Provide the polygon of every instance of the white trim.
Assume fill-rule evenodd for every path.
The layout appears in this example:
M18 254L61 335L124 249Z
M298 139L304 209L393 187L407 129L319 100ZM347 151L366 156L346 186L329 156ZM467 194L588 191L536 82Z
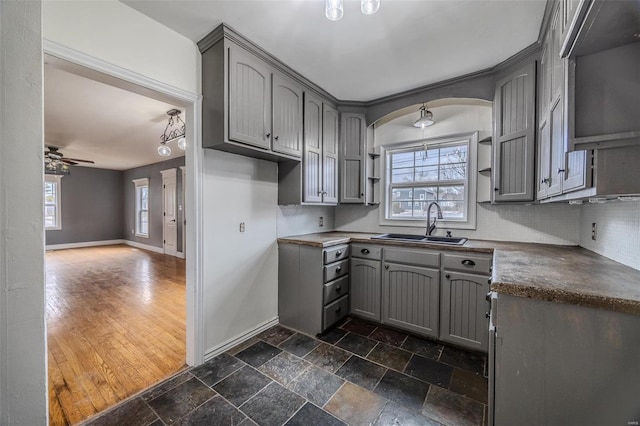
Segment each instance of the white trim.
M61 194L61 181L64 175L56 175L44 174L44 182L55 183L56 185L56 225L50 227L44 226L45 231L51 231L62 230L62 214L61 207L62 209ZM43 200L43 212L45 207L44 198ZM44 191L44 185L43 188Z
M67 47L56 42L43 38L43 51L47 54L58 57L65 60L123 80L181 100L193 103L201 99L200 95L187 91L115 65L73 49Z
M246 341L264 331L274 326L279 324L279 317L277 316L272 319L264 322L255 327L244 332L218 345L207 350L205 354L204 361L207 361L224 352Z
M61 250L66 249L81 248L102 246L113 245L126 244L125 239L115 239L113 240L108 240L94 241L71 243L46 245L44 250Z
M438 220L438 228L443 229L476 229L477 203L477 161L478 131L447 135L427 139L395 144L387 144L380 148L381 157L382 183L380 191L383 191L379 213L379 225L384 226L407 227L422 227L426 228L426 219L422 218L412 219L390 219L386 217L387 213L389 192L388 183L389 178L387 167L387 151L413 147L420 144L440 144L458 141L465 139L469 141L468 162L468 188L467 195L468 199L467 214L467 220L463 222L459 221L450 221Z
M141 243L134 241L128 240L124 240L124 244L137 248L161 254L165 254L163 248L150 245Z
M182 259L185 259L185 256L183 252L176 252L176 256L174 256Z
M185 107L185 116L187 143L185 158L189 183L186 200L189 207L187 211L189 223L187 241L189 245L188 250L190 254L186 260L187 323L186 330L186 363L192 366L204 363L204 325L203 310L204 288L204 265L203 258L204 241L196 236L202 235L203 223L202 185L203 179L203 156L201 124L202 118L202 96L147 77L143 75L112 64L46 39L43 39L43 49L45 53L102 73L111 78L113 85L128 83L148 89L155 93L171 97L182 102Z
M165 181L168 179L173 179L175 183L174 191L174 195L177 195L177 168L172 168L160 171L162 178L162 202L163 216L162 231L163 249L165 254L177 257L177 225L178 213L177 206L174 207L175 229L175 241L174 250L167 249L165 232L166 230L166 194L166 185ZM174 199L177 205L177 196Z
M180 253L182 258L185 258L186 252L186 218L185 214L186 210L186 166L180 166L181 172L182 172L181 177L181 187L182 185L181 191L182 197L181 201L182 208L181 212L182 226L182 252Z
M172 168L168 169L160 171L161 174L163 178L168 177L177 176L177 168Z
M140 225L139 227L140 214L142 210L139 205L140 196L139 193L138 188L147 188L147 219L149 222L150 216L150 195L149 178L141 178L137 179L132 180L135 186L135 201L134 206L135 210L134 229L135 229L134 236L141 238L149 238L149 230L150 224L148 222L147 233L143 233L139 231Z
M145 186L149 186L149 178L141 178L137 179L133 179L132 182L134 183L135 187Z

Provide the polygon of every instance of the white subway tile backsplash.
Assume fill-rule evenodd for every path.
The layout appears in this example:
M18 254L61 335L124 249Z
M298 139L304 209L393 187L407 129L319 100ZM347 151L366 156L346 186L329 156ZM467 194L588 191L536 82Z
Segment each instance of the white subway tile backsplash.
M580 246L636 269L640 269L640 202L627 202L615 201L604 204L583 204L582 209L582 216L580 234ZM592 223L597 223L597 238L594 242L591 238L591 231Z

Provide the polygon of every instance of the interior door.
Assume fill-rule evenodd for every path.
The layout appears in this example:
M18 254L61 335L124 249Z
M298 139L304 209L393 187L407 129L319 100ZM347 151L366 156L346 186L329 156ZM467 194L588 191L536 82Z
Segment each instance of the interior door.
M173 256L177 256L177 221L178 217L177 210L177 188L176 169L162 171L163 181L163 241L164 253Z

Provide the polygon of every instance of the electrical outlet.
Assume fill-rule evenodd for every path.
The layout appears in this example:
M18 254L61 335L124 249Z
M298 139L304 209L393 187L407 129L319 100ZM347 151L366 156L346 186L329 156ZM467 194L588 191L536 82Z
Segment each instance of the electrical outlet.
M319 219L319 227L323 227L324 225L324 221L322 216L320 216Z
M591 238L592 240L596 240L597 238L597 223L593 222L595 223L592 223Z
M131 234L134 235L135 233L135 231L132 227L131 232Z
M240 233L244 233L245 231L245 223L243 222L241 222L239 226L239 231Z

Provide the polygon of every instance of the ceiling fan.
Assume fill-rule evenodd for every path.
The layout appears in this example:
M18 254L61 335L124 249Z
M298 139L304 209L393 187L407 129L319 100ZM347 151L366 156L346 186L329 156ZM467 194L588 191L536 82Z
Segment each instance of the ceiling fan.
M47 149L44 154L45 159L45 163L49 163L53 161L65 163L69 165L76 165L80 162L94 164L94 161L81 159L64 157L63 153L59 151L59 148L51 146L47 146Z

